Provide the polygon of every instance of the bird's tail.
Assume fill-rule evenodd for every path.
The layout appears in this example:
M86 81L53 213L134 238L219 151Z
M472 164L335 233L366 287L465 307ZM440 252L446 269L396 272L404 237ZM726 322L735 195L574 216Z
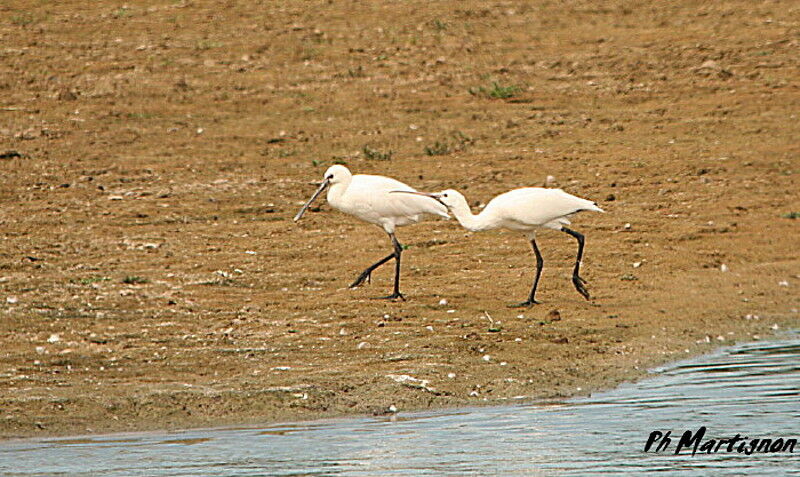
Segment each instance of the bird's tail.
M605 213L605 211L598 206L597 203L586 199L578 198L580 201L580 210L585 210L598 212Z
M597 212L604 213L606 212L595 203L593 201L591 204L586 210L596 211Z

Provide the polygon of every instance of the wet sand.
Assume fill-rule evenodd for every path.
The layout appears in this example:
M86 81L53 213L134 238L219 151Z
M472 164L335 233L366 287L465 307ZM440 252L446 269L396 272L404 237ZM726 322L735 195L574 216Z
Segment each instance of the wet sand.
M464 2L280 3L143 2L126 8L112 2L42 4L14 1L3 7L0 124L0 314L0 435L8 437L173 428L302 419L338 415L567 397L640 377L648 367L739 341L761 339L798 322L798 186L800 170L797 9L790 4L655 2L633 8L622 2L550 4ZM355 172L387 174L423 190L460 189L477 208L508 188L543 185L550 174L558 187L598 202L608 213L576 215L572 227L588 237L582 271L593 299L586 302L569 283L576 244L566 233L542 232L538 240L546 263L537 297L544 303L524 311L505 307L526 297L536 264L525 238L512 232L467 233L454 222L434 219L402 230L404 303L373 299L391 291L392 266L374 272L372 284L354 291L346 288L359 272L391 250L384 233L321 204L296 225L291 218L332 163L344 163Z

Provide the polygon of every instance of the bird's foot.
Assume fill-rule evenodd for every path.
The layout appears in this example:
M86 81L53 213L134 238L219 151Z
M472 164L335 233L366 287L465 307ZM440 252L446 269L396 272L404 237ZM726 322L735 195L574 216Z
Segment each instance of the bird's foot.
M396 292L390 295L379 297L376 298L378 299L382 299L394 301L406 301L405 297L400 293Z
M588 291L584 285L588 283L584 279L577 275L573 275L572 282L576 289L586 300L590 300L590 295Z
M541 304L541 302L537 300L534 299L530 299L523 302L515 304L508 305L508 308L528 308L534 305L535 304Z
M367 283L371 283L371 271L367 272L367 271L361 273L353 283L349 285L349 288L356 288L360 286L366 281Z

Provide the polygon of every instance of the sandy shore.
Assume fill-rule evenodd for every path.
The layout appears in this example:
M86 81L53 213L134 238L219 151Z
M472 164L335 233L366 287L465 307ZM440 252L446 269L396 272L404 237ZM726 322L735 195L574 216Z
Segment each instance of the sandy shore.
M641 377L649 367L739 341L758 340L798 323L800 174L798 23L788 4L656 2L633 8L622 2L529 5L525 2L373 2L369 5L269 2L258 7L206 2L119 4L69 2L53 5L14 1L4 7L0 71L0 346L0 435L8 437L174 428L315 418L325 416L568 397ZM290 220L328 166L338 161L361 173L384 173L424 190L460 189L476 207L514 186L542 185L549 174L568 192L597 201L608 213L578 215L572 227L588 236L583 269L593 299L585 302L569 282L576 241L561 233L543 232L538 240L546 262L536 307L524 311L505 308L527 296L535 261L524 238L512 232L468 234L453 221L433 220L402 230L404 303L374 300L391 289L391 267L375 272L372 284L354 291L345 288L363 268L391 251L383 232L321 205L296 225Z

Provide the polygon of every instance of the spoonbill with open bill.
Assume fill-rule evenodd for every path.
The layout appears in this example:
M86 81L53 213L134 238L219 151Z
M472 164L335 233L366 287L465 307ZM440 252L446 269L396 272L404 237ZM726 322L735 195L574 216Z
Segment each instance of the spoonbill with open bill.
M395 273L393 294L381 298L405 300L399 290L400 270L402 247L395 235L395 227L416 223L422 219L423 214L427 213L449 218L446 206L439 202L428 198L405 194L405 195L390 194L389 191L417 192L413 188L399 181L384 176L353 174L344 165L333 165L325 172L323 181L317 190L294 217L294 221L298 221L318 196L328 187L327 200L334 208L380 227L389 235L394 248L393 252L365 269L349 287L354 288L371 279L371 273L376 269L393 258L395 259Z
M536 260L537 269L531 290L527 300L511 307L524 307L539 303L535 298L535 294L543 266L543 260L535 240L535 232L541 228L563 231L578 240L578 250L572 278L572 282L579 293L588 300L590 296L585 287L586 282L579 274L585 241L583 235L566 227L571 224L568 217L583 210L603 212L594 202L574 196L559 189L550 189L529 187L516 189L503 193L492 199L477 216L472 213L465 197L457 191L450 189L435 193L404 191L392 191L404 193L399 195L422 195L436 199L452 213L463 227L473 232L502 228L523 232L532 245Z

